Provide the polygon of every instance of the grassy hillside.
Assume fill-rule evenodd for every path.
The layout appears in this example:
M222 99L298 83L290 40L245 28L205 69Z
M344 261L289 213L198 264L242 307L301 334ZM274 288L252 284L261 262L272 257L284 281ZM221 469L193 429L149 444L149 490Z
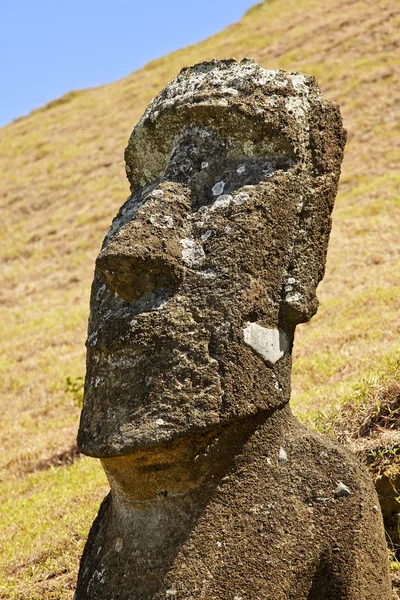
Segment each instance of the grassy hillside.
M66 377L76 380L84 374L84 345L89 296L94 260L112 217L129 192L124 172L123 151L133 127L151 98L185 65L212 58L251 56L264 67L303 71L315 75L326 97L340 103L348 138L325 278L319 289L320 311L310 324L299 327L296 341L293 402L298 413L309 416L314 410L328 411L339 393L343 395L362 377L376 370L399 349L399 309L400 135L400 6L397 0L271 0L252 7L241 21L201 43L152 62L121 81L95 89L72 92L0 130L0 182L2 234L0 242L2 281L0 292L0 367L2 379L0 441L3 450L0 460L0 499L3 508L0 518L0 574L0 599L70 598L85 536L107 484L97 462L85 458L73 463L78 414L78 394L66 392Z

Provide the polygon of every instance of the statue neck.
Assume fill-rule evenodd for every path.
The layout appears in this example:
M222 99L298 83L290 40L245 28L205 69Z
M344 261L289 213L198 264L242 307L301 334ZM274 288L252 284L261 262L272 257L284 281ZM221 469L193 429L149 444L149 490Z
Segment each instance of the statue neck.
M102 459L102 465L107 475L114 498L124 504L141 504L167 498L181 497L187 494L197 492L201 495L208 490L212 490L233 465L236 456L240 455L246 442L263 425L263 435L276 427L276 416L280 422L291 416L290 409L287 404L283 409L269 413L264 413L238 420L215 429L179 439L164 445L146 449L127 455Z

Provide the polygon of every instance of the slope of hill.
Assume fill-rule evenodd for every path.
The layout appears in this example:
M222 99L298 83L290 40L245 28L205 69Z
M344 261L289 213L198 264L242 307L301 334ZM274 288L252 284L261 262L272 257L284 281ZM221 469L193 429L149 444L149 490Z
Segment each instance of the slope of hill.
M80 392L66 393L66 377L78 386L84 371L84 344L93 262L112 217L129 192L124 172L123 151L133 127L150 99L185 65L212 58L251 56L264 67L303 71L315 75L326 97L339 103L349 133L325 277L319 289L320 311L310 324L299 327L296 341L293 404L300 415L325 409L360 377L374 370L398 349L400 288L398 284L400 189L400 38L400 6L396 0L302 0L269 0L250 9L241 21L205 41L155 61L122 80L100 88L72 92L0 130L0 186L3 233L0 243L2 282L0 293L0 364L2 384L0 440L2 444L0 494L3 510L0 519L0 542L6 550L0 564L6 574L0 585L4 598L69 598L84 538L107 484L96 462L84 459L59 469L51 466L72 461L79 409L76 400Z

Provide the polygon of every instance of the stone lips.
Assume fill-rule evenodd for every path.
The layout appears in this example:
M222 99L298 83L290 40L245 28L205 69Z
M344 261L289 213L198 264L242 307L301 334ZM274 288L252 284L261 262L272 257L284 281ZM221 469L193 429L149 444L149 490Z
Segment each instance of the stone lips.
M111 483L112 492L104 499L92 528L82 557L75 600L165 600L172 597L178 600L220 600L224 599L265 600L390 600L391 592L382 519L377 506L378 500L367 472L362 470L355 457L329 440L323 440L295 420L287 406L266 417L240 420L202 436L183 438L169 444L129 455L101 460ZM348 490L338 495L337 488Z

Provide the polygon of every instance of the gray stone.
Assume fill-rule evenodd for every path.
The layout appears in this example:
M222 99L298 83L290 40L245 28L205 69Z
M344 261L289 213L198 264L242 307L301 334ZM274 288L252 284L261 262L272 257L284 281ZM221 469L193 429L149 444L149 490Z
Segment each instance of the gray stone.
M336 498L341 497L346 497L350 495L351 491L343 482L339 481L336 488L335 487L334 495Z
M251 347L269 363L274 364L281 358L282 358L289 348L289 341L284 331L277 329L269 329L261 326L257 323L247 323L245 329L243 330L244 338L244 342Z
M132 133L125 155L131 194L116 216L97 259L90 306L85 393L78 437L80 451L101 459L111 488L93 525L82 557L75 600L206 600L271 600L390 600L385 539L376 496L367 475L348 453L307 430L291 414L289 406L292 344L296 325L311 318L317 309L316 288L323 275L333 207L345 142L339 108L324 99L314 79L303 74L264 70L251 60L209 61L184 70L152 101ZM352 492L343 502L313 503L312 498L332 498L332 483L345 478Z
M281 446L279 449L278 456L278 460L279 464L285 464L288 462L288 458L287 453Z

